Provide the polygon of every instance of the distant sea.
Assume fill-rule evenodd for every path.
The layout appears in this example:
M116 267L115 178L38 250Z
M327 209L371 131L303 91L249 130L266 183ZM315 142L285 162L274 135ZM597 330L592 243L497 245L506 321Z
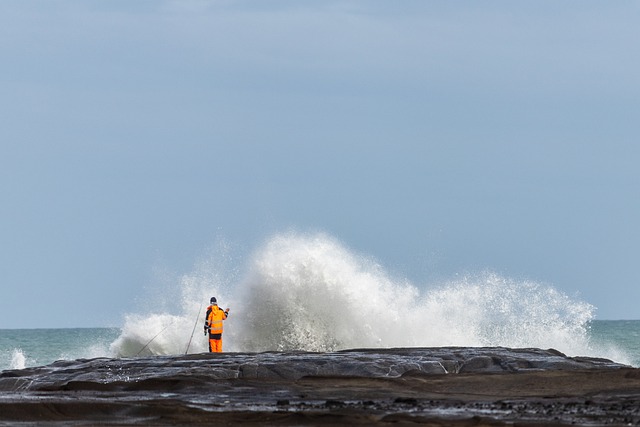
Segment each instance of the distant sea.
M592 348L606 349L610 349L611 354L608 358L617 359L616 354L621 353L620 360L614 360L630 364L635 367L640 367L640 320L596 320L591 322L589 332L590 344Z
M86 358L107 357L111 355L110 345L120 334L120 328L66 328L64 329L0 329L0 370L13 369L46 365L58 360L70 360Z
M0 329L0 370L19 369L50 364L57 360L90 359L100 357L117 357L120 351L117 347L123 330L116 328L67 328L65 329ZM596 320L589 323L588 334L589 347L594 349L593 354L583 354L583 356L602 357L603 353L616 362L626 363L640 368L640 320ZM144 346L149 342L140 342L140 351L145 350ZM198 347L189 352L200 352L202 347ZM128 357L135 357L134 353ZM167 354L171 352L159 352Z

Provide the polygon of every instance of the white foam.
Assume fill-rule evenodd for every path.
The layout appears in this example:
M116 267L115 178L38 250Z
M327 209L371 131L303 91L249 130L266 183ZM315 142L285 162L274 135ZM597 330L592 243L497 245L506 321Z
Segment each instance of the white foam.
M229 284L229 275L225 275L225 268L228 263L228 248L223 244L218 250L211 253L209 258L199 261L193 273L183 275L179 280L179 297L175 298L175 292L170 292L156 297L157 304L162 307L167 307L176 314L150 311L146 314L130 314L125 316L121 334L110 346L111 354L118 357L122 356L183 354L205 352L209 347L203 332L203 327L206 307L211 296L220 295Z
M180 278L181 300L174 314L156 313L126 316L122 334L111 346L113 354L129 356L140 354L180 354L185 352L195 324L195 333L188 352L206 351L207 345L202 329L204 318L203 303L215 294L223 306L231 307L230 318L225 322L224 351L308 350L322 351L367 347L446 346L494 346L554 348L570 355L591 355L598 352L589 346L588 323L593 317L594 306L567 296L553 287L529 281L507 278L491 272L470 275L422 289L405 280L390 277L375 260L352 252L335 239L323 234L304 234L288 233L275 236L254 254L247 272L241 279L227 273L229 256L224 252L211 254L209 259L199 264L193 273Z
M12 353L11 358L9 369L23 369L26 367L27 359L22 350L20 349L13 349Z
M555 289L528 281L516 281L491 273L483 273L442 284L422 291L407 281L392 278L376 263L368 258L354 254L335 240L323 235L308 236L288 234L275 237L257 255L247 280L242 285L242 308L247 314L239 319L235 338L238 348L252 351L301 349L322 351L359 347L429 346L493 346L554 348L574 354L587 352L586 324L592 317L593 306L573 300Z

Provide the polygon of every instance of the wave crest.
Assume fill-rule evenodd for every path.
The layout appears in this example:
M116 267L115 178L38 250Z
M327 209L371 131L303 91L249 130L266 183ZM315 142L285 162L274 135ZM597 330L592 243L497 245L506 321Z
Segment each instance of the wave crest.
M254 254L244 279L223 274L228 268L229 253L223 251L200 265L193 274L184 276L180 282L182 298L178 308L179 314L156 313L148 316L127 316L121 337L112 344L112 351L118 355L133 355L143 347L144 354L181 354L189 346L189 352L206 351L206 341L200 329L205 318L201 303L216 294L222 306L231 307L229 319L225 322L224 351L325 351L369 347L488 346L554 348L570 355L594 355L589 342L588 326L595 308L589 304L568 296L552 287L526 280L514 280L490 271L468 276L421 289L406 280L391 277L374 259L353 252L333 238L324 234L287 233L275 236ZM196 320L193 344L188 345ZM162 328L167 329L154 338Z

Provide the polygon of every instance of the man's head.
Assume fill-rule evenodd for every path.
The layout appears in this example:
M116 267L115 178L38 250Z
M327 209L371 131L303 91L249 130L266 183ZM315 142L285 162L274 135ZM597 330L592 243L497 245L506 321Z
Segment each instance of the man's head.
M215 297L211 297L210 302L210 304L215 305L217 305L217 299Z

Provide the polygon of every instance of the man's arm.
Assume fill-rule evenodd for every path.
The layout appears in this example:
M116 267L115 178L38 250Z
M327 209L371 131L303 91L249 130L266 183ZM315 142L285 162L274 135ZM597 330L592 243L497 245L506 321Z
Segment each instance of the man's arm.
M211 308L209 308L206 313L205 317L204 330L204 335L208 335L207 334L209 330L209 322L208 320L211 312Z

